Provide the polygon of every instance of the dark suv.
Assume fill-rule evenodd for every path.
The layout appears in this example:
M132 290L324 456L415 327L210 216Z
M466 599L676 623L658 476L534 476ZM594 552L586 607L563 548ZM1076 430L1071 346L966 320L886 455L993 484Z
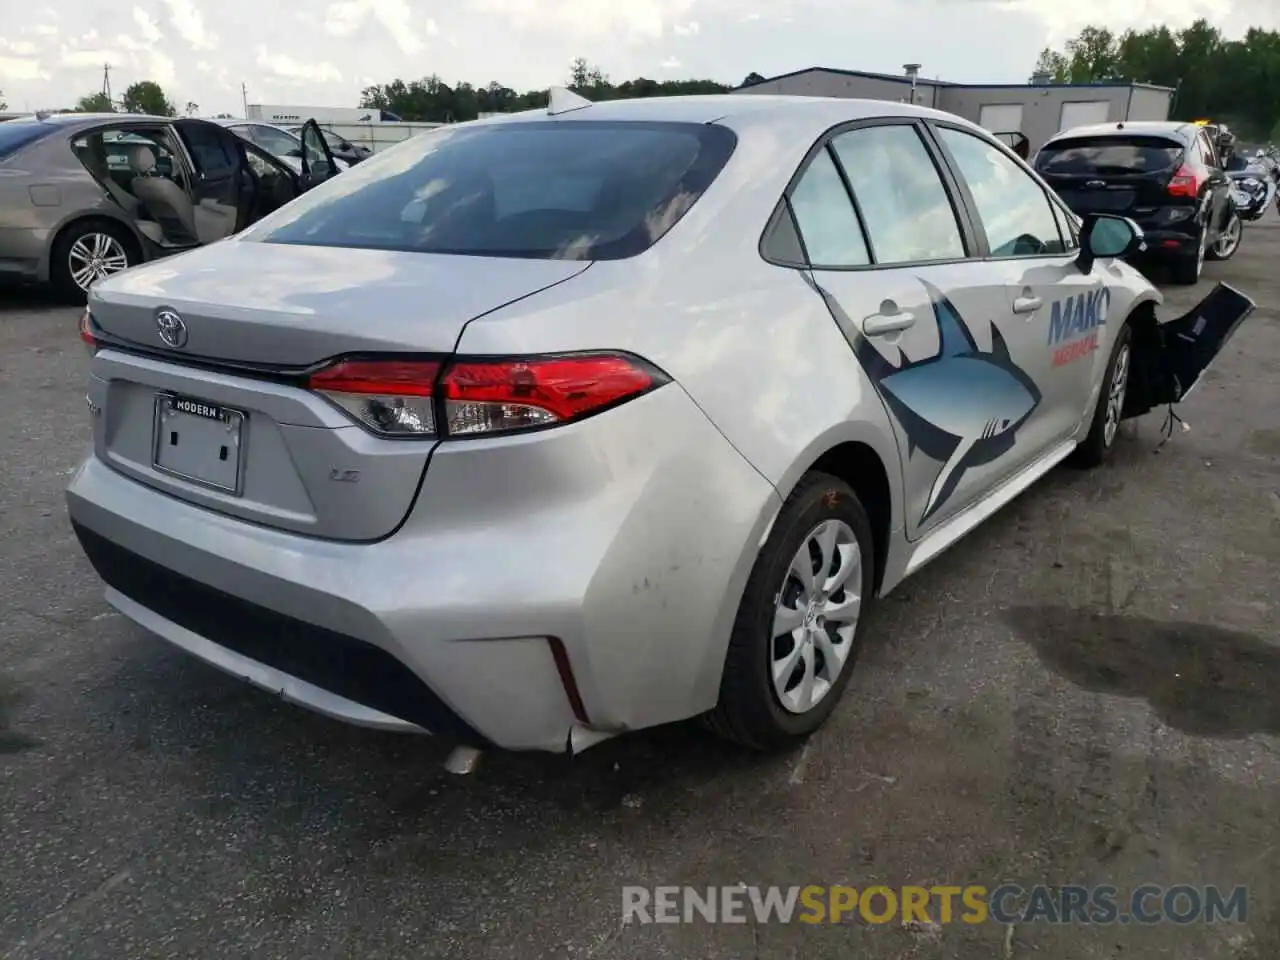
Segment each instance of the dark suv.
M1240 244L1243 228L1234 206L1231 184L1212 138L1205 128L1189 122L1121 122L1073 128L1055 135L1038 151L1033 166L1076 214L1107 213L1129 216L1143 228L1146 236L1146 256L1169 262L1175 282L1193 284L1199 279L1205 258L1225 260L1233 256Z

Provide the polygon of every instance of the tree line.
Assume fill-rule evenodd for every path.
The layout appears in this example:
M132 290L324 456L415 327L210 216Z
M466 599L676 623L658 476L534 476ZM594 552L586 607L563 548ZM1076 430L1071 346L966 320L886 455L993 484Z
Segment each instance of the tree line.
M1280 141L1280 31L1250 28L1241 40L1231 40L1202 18L1179 32L1162 26L1140 31L1130 30L1118 35L1104 27L1087 26L1061 50L1043 49L1036 63L1036 72L1048 74L1055 82L1083 83L1119 79L1171 87L1176 90L1170 118L1184 120L1207 119L1226 123L1245 141Z
M496 81L480 86L465 82L450 85L434 74L422 79L407 81L400 79L364 88L359 101L360 108L385 110L409 121L449 123L475 120L480 114L511 112L546 107L549 93L544 89L520 92ZM734 87L713 80L695 79L660 81L642 77L615 84L600 69L582 58L573 61L566 86L593 101L661 96L726 93Z

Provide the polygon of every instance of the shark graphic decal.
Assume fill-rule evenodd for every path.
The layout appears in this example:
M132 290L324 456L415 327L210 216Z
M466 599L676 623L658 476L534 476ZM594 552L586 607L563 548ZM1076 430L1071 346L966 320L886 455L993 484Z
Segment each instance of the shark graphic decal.
M1016 432L1038 406L1042 395L1033 380L1012 360L1007 345L995 325L991 324L991 350L982 353L965 323L949 299L928 282L921 280L930 295L940 346L935 356L912 361L899 347L900 362L896 367L859 333L855 334L855 353L882 398L902 425L910 456L917 449L943 464L932 486L920 523L926 522L950 498L967 468L992 462L1015 446Z

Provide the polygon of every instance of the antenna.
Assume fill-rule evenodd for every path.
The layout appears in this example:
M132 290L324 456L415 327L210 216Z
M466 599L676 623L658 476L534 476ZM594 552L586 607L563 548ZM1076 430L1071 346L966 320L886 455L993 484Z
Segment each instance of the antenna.
M549 99L547 114L553 116L586 108L592 106L592 101L585 98L564 87L550 87L549 92Z
M245 118L248 119L247 100L247 84L243 81L241 85L242 97L242 102Z
M110 74L110 63L104 63L103 68L103 80L101 93L109 104L115 104L112 98L109 74Z

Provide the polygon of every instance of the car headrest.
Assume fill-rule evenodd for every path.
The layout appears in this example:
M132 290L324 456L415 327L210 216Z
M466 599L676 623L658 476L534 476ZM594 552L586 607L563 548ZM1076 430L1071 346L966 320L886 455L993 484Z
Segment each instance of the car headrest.
M136 175L145 176L153 172L156 167L156 158L154 150L150 146L144 145L131 146L129 157L130 166Z

